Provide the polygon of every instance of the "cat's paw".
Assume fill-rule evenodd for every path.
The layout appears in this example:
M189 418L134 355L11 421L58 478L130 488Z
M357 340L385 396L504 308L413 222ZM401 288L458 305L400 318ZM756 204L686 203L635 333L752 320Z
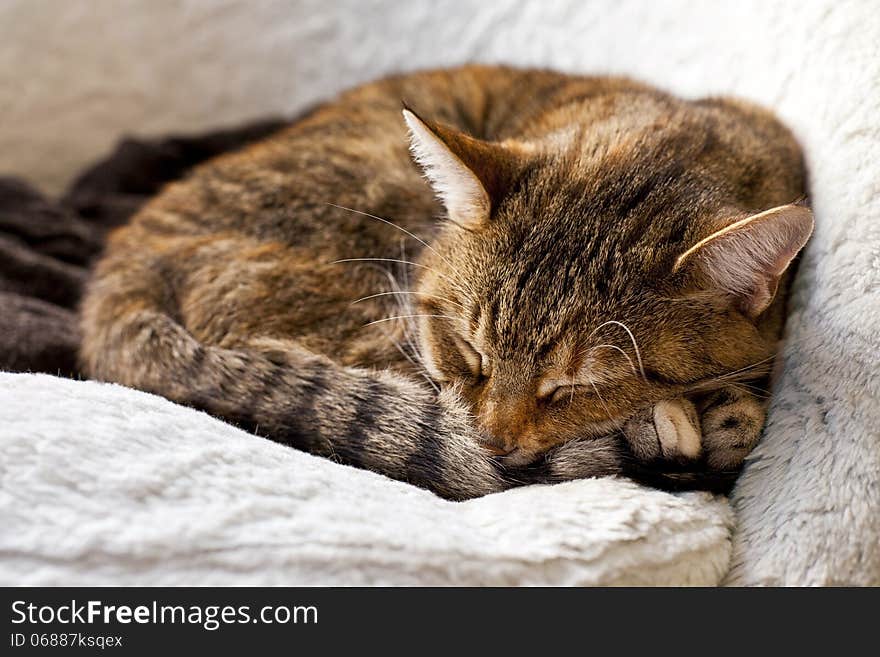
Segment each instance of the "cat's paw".
M624 435L632 451L637 458L648 461L656 459L661 459L677 461L698 459L702 453L702 445L700 419L696 409L690 401L683 398L660 401L653 406L637 413L627 421L624 427Z
M732 387L717 391L701 401L698 410L692 402L683 398L662 401L633 415L624 426L624 435L634 456L643 461L659 459L682 462L703 460L711 470L734 470L739 468L760 438L766 414L766 403L756 396Z
M704 406L701 416L701 425L706 461L710 468L720 470L738 469L760 438L766 415L766 404L755 396L731 387L714 393Z

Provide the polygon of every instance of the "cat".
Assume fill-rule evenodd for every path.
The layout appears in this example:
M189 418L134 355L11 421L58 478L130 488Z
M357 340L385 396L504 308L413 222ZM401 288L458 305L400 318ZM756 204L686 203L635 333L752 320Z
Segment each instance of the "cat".
M789 266L812 232L804 160L795 138L771 113L743 101L720 98L687 101L626 78L575 76L549 71L472 65L394 76L346 92L262 141L194 168L184 179L170 184L110 238L81 305L82 363L91 377L142 389L214 414L276 441L413 484L458 501L527 483L619 474L663 488L727 489L763 430L768 382L783 325Z

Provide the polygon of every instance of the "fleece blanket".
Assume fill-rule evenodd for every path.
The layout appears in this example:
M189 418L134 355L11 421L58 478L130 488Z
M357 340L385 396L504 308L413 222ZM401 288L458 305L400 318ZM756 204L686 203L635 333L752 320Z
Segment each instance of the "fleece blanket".
M268 0L255 4L221 0L180 3L163 0L127 0L84 8L78 3L7 0L0 9L0 101L5 120L0 128L0 171L25 177L46 192L60 193L85 164L107 150L120 134L132 131L155 135L174 130L199 130L272 114L290 114L347 86L391 71L478 61L550 66L564 70L629 74L685 95L735 94L771 107L792 127L803 144L811 172L811 201L818 224L794 285L783 364L764 436L730 498L735 514L732 564L725 581L731 584L880 584L880 255L880 175L876 156L880 142L880 20L874 3L846 0L714 3L690 0L649 3L638 0L563 0L551 3L527 0L415 2L342 0L337 2ZM36 55L33 43L46 44Z
M731 514L725 500L702 493L675 495L645 489L624 480L600 479L518 489L461 503L447 502L424 490L292 450L248 434L208 416L154 396L117 386L40 375L0 374L0 585L24 584L255 585L709 585L718 583L729 565Z
M617 480L578 482L453 504L406 485L284 448L162 399L115 386L43 376L0 374L0 562L0 584L172 584L465 585L547 584L716 585L729 567L731 514L726 500L705 494L674 496ZM278 127L273 120L195 137L122 141L109 157L85 171L59 201L53 203L20 179L0 178L0 370L76 375L77 332L75 309L91 261L99 251L106 231L122 222L165 183L203 159L240 146Z
M234 129L190 137L172 137L150 140L123 139L111 155L83 171L65 195L56 202L48 199L23 179L0 176L0 371L45 372L69 376L78 375L76 359L79 335L75 312L87 274L88 266L100 251L106 232L122 223L165 183L182 175L190 167L207 158L241 146L278 128L281 121L265 120Z

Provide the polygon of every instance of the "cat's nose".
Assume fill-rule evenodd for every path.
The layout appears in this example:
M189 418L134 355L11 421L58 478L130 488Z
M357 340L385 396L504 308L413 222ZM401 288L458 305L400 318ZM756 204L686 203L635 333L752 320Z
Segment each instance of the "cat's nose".
M501 444L499 444L493 441L492 442L484 441L483 446L492 454L496 456L506 456L514 451L515 447L511 447Z
M481 445L488 451L494 455L499 456L505 456L516 450L516 441L513 436L503 437L508 434L502 434L492 431L486 431L484 426L483 434L481 438Z
M481 441L483 446L494 455L505 456L517 449L522 429L521 424L518 420L519 415L510 403L502 404L493 399L489 399L485 403L479 416L478 425L482 434Z

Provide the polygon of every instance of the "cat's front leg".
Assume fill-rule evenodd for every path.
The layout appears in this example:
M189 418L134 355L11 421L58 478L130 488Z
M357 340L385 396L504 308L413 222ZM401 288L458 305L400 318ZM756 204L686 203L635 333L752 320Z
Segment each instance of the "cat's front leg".
M623 427L624 436L634 456L645 462L662 460L682 463L704 461L711 470L733 470L739 468L760 437L766 414L766 404L756 396L735 387L726 387L694 402L684 398L662 401L635 414Z

